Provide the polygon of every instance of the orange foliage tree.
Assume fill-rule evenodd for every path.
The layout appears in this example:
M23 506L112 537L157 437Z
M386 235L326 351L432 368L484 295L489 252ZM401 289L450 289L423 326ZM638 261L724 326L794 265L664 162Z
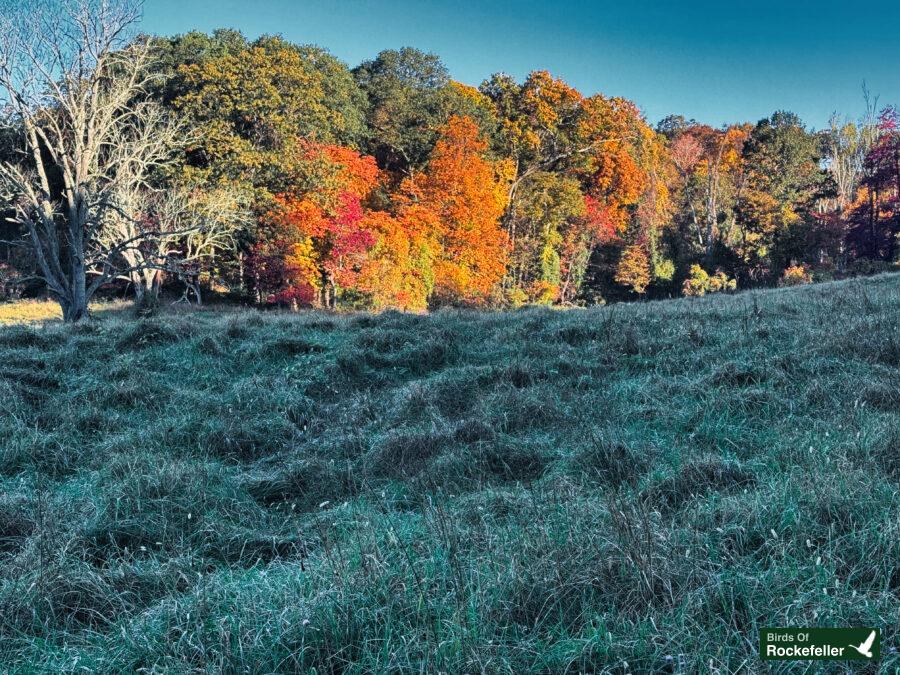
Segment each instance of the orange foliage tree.
M659 230L668 215L667 160L664 144L648 126L635 105L624 99L599 95L584 97L575 89L544 71L535 71L520 85L506 75L497 75L483 85L482 90L493 102L499 122L498 151L510 159L514 168L509 194L510 202L502 221L512 241L511 270L506 282L508 298L515 302L571 302L578 296L592 255L599 244L620 243L624 246L644 238L656 262ZM635 220L642 220L641 227L634 227Z
M419 223L415 229L423 236L431 239L434 264L434 298L436 302L483 304L489 300L492 291L505 274L508 239L499 222L506 206L507 181L503 175L503 166L491 163L484 157L487 147L474 121L467 117L453 116L442 129L426 169L402 183L405 206L401 211L403 219Z
M650 261L644 246L640 244L635 244L625 248L616 271L615 280L619 283L629 288L638 294L643 294L651 280Z
M453 117L441 130L427 168L401 183L401 192L393 197L393 212L371 208L372 197L382 177L373 159L347 148L306 142L300 150L303 156L295 179L297 190L277 195L265 218L269 230L258 244L250 268L269 301L334 307L339 296L356 293L377 309L425 310L430 302L485 304L506 270L507 237L499 222L506 204L506 185L501 166L484 158L487 147L475 122L467 117Z

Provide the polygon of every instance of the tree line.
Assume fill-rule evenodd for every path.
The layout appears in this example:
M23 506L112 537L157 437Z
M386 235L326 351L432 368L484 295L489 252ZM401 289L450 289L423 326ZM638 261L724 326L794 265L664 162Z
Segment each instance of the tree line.
M262 305L419 310L445 305L508 307L530 303L574 305L795 283L884 269L897 260L900 213L900 113L869 98L862 121L834 119L827 130L812 131L793 113L779 111L759 122L717 128L672 115L652 128L635 104L622 98L584 94L545 71L534 71L521 81L499 72L476 87L453 81L439 57L410 48L385 51L352 69L324 49L267 36L251 41L232 29L165 37L128 35L139 17L137 5L107 0L38 1L3 9L0 64L5 124L0 139L0 205L7 213L5 262L0 263L0 293L27 277L38 278L70 321L85 317L90 297L113 284L127 285L141 303L154 305L164 284L176 286L198 303L208 289Z

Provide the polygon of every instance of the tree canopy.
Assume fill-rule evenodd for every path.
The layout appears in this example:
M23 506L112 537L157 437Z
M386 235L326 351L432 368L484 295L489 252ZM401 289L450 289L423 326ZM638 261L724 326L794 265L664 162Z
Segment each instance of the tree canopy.
M793 113L779 110L763 120L715 128L673 113L652 128L637 105L625 99L584 93L545 70L535 70L521 81L499 72L476 87L454 81L438 56L411 48L386 50L352 69L321 47L294 44L273 35L249 41L239 32L225 29L117 43L104 58L118 61L141 45L141 65L128 69L97 60L90 75L105 84L132 73L140 84L114 105L124 110L154 111L153 125L179 131L169 144L157 146L147 174L129 184L126 169L103 173L117 230L87 235L85 250L93 251L115 231L126 237L155 235L156 262L126 249L104 257L102 279L88 266L91 292L114 279L131 279L139 296L147 291L139 280L182 276L183 268L159 261L176 251L185 257L191 239L161 225L179 203L185 213L204 214L202 204L222 204L222 218L196 217L205 224L204 255L192 259L193 282L261 303L422 310L444 304L515 306L525 303L576 304L710 292L844 275L888 265L897 259L900 224L900 134L896 109L874 110L860 123L835 118L828 130L813 132ZM31 223L23 178L46 153L59 154L48 140L67 105L35 93L34 102L11 116L2 134L6 204L19 209L19 225ZM48 172L48 192L65 198L65 170ZM42 276L58 296L67 282L49 267ZM166 192L188 199L163 201L146 190ZM25 142L35 151L22 162L16 149ZM23 256L25 266L41 259Z

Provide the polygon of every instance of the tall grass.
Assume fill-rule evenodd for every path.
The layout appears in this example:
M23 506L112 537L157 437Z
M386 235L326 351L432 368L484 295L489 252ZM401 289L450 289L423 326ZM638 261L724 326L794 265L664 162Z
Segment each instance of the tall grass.
M13 326L0 329L0 668L10 672L753 672L765 669L756 652L760 626L880 626L884 672L900 667L896 650L900 606L900 275L799 288L567 312L531 309L507 313L448 311L421 317L394 313L352 316L198 312L138 320L113 312L84 325ZM772 665L773 672L813 672L811 664Z

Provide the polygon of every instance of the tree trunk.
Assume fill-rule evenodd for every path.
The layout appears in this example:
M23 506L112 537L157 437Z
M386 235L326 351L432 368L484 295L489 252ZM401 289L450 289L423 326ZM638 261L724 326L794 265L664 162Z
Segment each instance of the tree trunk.
M705 255L708 265L711 261L713 248L713 237L718 216L717 193L718 188L716 183L713 179L712 169L710 169L710 173L708 189L706 228Z
M82 320L88 318L88 314L87 303L82 295L80 299L76 298L73 293L73 297L59 300L63 315L63 320L68 323L74 323Z
M162 273L158 270L152 270L152 280L149 289L149 301L154 304L158 303L163 278Z
M70 268L70 288L68 297L60 301L64 321L68 323L78 322L88 317L87 279L83 257L76 242L75 250L71 253Z
M135 304L137 307L141 307L145 305L148 287L145 274L142 271L134 270L129 273L130 280L134 288Z
M160 285L161 276L159 270L145 270L134 273L133 277L133 281L135 288L135 300L136 306L140 309L149 310L155 308L158 304L161 283Z
M870 189L869 194L870 207L869 212L869 235L870 239L869 244L871 259L876 261L877 257L877 250L876 221L877 196L874 190Z
M242 250L238 250L238 285L239 293L242 297L246 294L245 271L244 254Z

